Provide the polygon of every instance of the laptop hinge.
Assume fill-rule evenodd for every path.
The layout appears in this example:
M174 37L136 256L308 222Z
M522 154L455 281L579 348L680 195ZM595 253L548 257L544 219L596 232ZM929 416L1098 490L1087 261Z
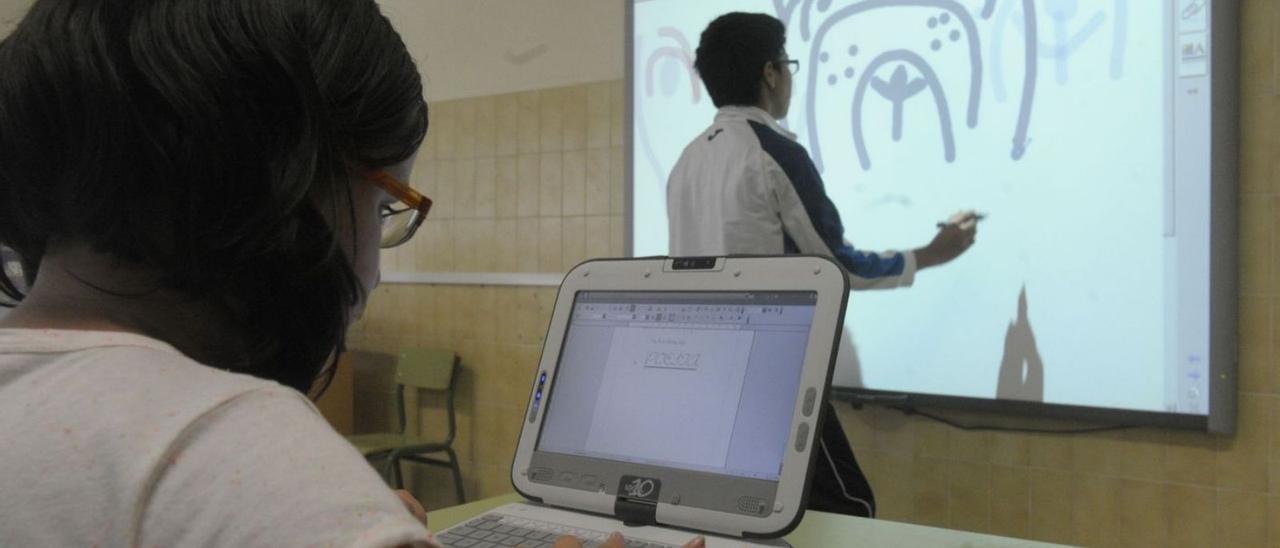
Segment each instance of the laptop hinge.
M650 526L656 524L656 503L647 501L618 497L615 501L614 513L616 518L622 521L628 526Z

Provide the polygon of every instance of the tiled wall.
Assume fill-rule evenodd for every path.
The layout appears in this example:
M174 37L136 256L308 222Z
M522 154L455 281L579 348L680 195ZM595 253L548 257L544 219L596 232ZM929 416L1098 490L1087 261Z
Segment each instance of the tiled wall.
M413 174L413 184L436 202L417 239L384 254L383 272L562 272L588 257L622 254L624 233L623 142L623 86L617 81L496 96L432 103L428 139L418 157Z
M1276 346L1280 317L1280 221L1280 81L1277 77L1279 8L1274 0L1243 0L1240 226L1240 432L1232 438L1150 429L1072 436L966 432L882 409L853 410L841 405L840 416L878 494L883 518L1067 543L1122 546L1280 546L1280 355ZM454 143L432 142L414 179L435 193L446 213L425 229L414 251L388 258L387 269L413 265L414 269L556 271L580 256L619 252L622 177L618 169L621 142L620 83L434 105L433 137L459 136ZM381 287L354 338L359 347L389 349L411 342L456 348L464 357L462 441L467 483L473 497L509 492L508 469L527 387L532 378L554 293L551 289L393 285ZM420 475L414 487L433 504L449 503L447 475ZM609 176L579 183L577 150L586 149L585 173L605 174L600 150L609 149ZM588 136L579 141L578 116L565 106L586 95ZM492 203L480 179L494 157ZM493 145L480 119L493 115ZM608 124L600 120L603 100L609 104ZM515 174L503 187L498 172Z

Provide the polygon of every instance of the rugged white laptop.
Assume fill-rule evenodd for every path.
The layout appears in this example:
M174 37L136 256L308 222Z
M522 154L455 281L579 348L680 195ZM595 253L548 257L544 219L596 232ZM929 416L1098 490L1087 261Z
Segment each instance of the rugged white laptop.
M621 531L633 546L678 546L704 533L710 546L786 545L777 538L797 527L803 514L813 459L814 435L818 433L848 292L845 270L825 257L658 258L588 261L569 272L560 288L539 367L532 386L512 470L512 483L528 502L507 505L438 534L448 547L549 546L559 534L572 534L599 543L612 531Z

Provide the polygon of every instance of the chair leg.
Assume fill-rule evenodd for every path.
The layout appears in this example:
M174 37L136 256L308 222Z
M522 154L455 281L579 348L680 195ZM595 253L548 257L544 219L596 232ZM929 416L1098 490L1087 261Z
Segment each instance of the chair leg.
M455 484L456 494L458 504L465 504L465 499L459 462L455 452L450 448L445 448L446 451L449 456L452 473Z
M391 462L391 467L393 478L393 487L396 489L403 489L402 466L398 457L389 459Z
M400 480L398 479L399 473L399 460L397 455L391 453L386 456L381 469L381 474L384 480L394 488L399 489Z

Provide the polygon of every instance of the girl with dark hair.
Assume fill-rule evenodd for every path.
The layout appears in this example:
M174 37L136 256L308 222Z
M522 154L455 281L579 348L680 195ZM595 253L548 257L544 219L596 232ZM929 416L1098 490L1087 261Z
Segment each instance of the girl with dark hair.
M410 239L431 203L407 186L415 154L427 131L427 110L417 69L399 36L372 0L36 0L12 34L0 42L0 245L22 266L5 268L0 291L18 306L0 322L0 428L5 444L0 470L0 546L293 546L437 546L423 525L421 506L404 493L398 500L353 448L333 432L302 393L323 390L351 320L359 315L378 277L378 250Z

